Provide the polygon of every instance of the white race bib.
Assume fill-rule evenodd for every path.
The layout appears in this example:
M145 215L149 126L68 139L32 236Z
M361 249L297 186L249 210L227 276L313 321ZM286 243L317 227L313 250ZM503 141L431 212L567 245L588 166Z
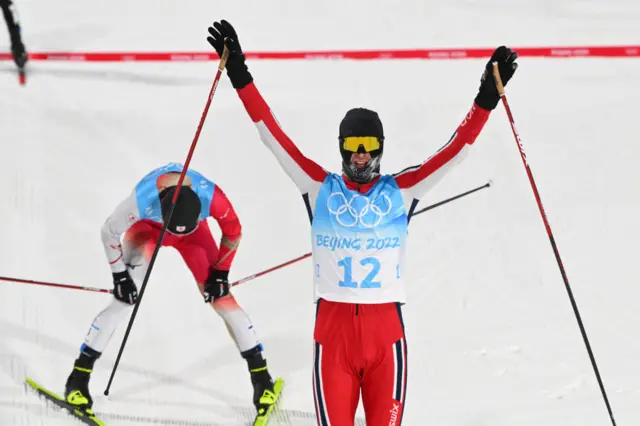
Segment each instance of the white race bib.
M371 303L404 302L404 283L403 276L407 230L407 214L401 193L393 177L384 175L365 195L348 189L340 175L330 174L325 180L318 194L312 223L315 298L352 303Z

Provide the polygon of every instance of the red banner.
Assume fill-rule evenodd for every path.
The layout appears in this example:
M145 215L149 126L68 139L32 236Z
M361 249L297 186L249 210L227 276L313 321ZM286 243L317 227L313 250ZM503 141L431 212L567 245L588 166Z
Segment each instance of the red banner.
M250 59L283 60L329 60L333 59L344 60L427 59L435 60L446 59L486 58L493 52L494 48L473 48L469 49L419 49L403 50L399 49L381 50L323 51L258 52L245 52L246 57ZM91 62L141 62L150 61L159 62L174 61L179 62L202 61L218 61L217 53L209 52L40 52L31 52L28 58L33 61L68 61ZM640 45L629 46L578 46L556 47L528 47L514 48L521 57L640 57ZM11 60L11 53L0 53L0 60Z

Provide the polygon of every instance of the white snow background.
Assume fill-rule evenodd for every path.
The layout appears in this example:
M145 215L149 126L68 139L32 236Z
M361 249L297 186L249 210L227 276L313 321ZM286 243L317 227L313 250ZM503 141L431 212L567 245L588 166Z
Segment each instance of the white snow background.
M505 113L499 105L464 162L432 189L419 208L493 180L493 186L414 218L410 226L408 295L405 316L410 359L405 425L474 426L598 426L611 424ZM185 159L216 71L216 63L132 63L30 62L27 86L19 87L12 62L0 62L0 234L0 276L111 288L111 277L100 239L100 225L143 175L161 164ZM637 58L521 59L519 71L507 87L508 97L619 426L640 425L640 299L638 250L640 205L638 118L640 95L640 62ZM22 0L17 5L29 51L207 51L207 25L222 17L234 23L245 51L290 50L636 44L640 41L640 3L631 0L491 1L234 1L68 0L62 3ZM96 367L91 384L97 411L110 426L142 424L249 425L252 409L249 376L220 318L201 299L191 276L175 250L164 249L160 252L108 399L102 395L127 324L123 322ZM251 61L248 66L279 121L305 154L334 172L340 167L336 138L339 120L350 107L365 106L379 111L387 137L382 170L391 173L426 159L447 141L473 101L485 60ZM242 220L244 236L230 277L235 280L310 251L309 223L300 194L258 138L257 132L225 76L219 86L190 166L215 180L228 194ZM22 386L26 375L60 392L93 316L108 302L109 295L0 281L0 424L13 426L77 424L67 414L52 409ZM313 312L310 262L306 260L236 287L235 295L254 320L274 374L287 379L281 407L273 425L315 425L311 380ZM8 50L8 34L1 30L0 50Z

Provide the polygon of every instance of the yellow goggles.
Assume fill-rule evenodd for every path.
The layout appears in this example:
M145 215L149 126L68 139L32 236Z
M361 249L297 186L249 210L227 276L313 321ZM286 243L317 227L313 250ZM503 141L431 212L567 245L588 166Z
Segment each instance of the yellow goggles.
M381 145L379 140L377 137L369 136L363 137L348 137L343 140L343 149L352 152L356 153L361 145L362 145L365 151L368 152L379 150Z

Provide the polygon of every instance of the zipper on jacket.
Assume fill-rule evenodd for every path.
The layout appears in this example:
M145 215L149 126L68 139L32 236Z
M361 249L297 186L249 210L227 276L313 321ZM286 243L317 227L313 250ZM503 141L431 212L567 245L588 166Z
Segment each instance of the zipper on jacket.
M356 304L356 306L355 315L358 316L358 314L359 304Z

